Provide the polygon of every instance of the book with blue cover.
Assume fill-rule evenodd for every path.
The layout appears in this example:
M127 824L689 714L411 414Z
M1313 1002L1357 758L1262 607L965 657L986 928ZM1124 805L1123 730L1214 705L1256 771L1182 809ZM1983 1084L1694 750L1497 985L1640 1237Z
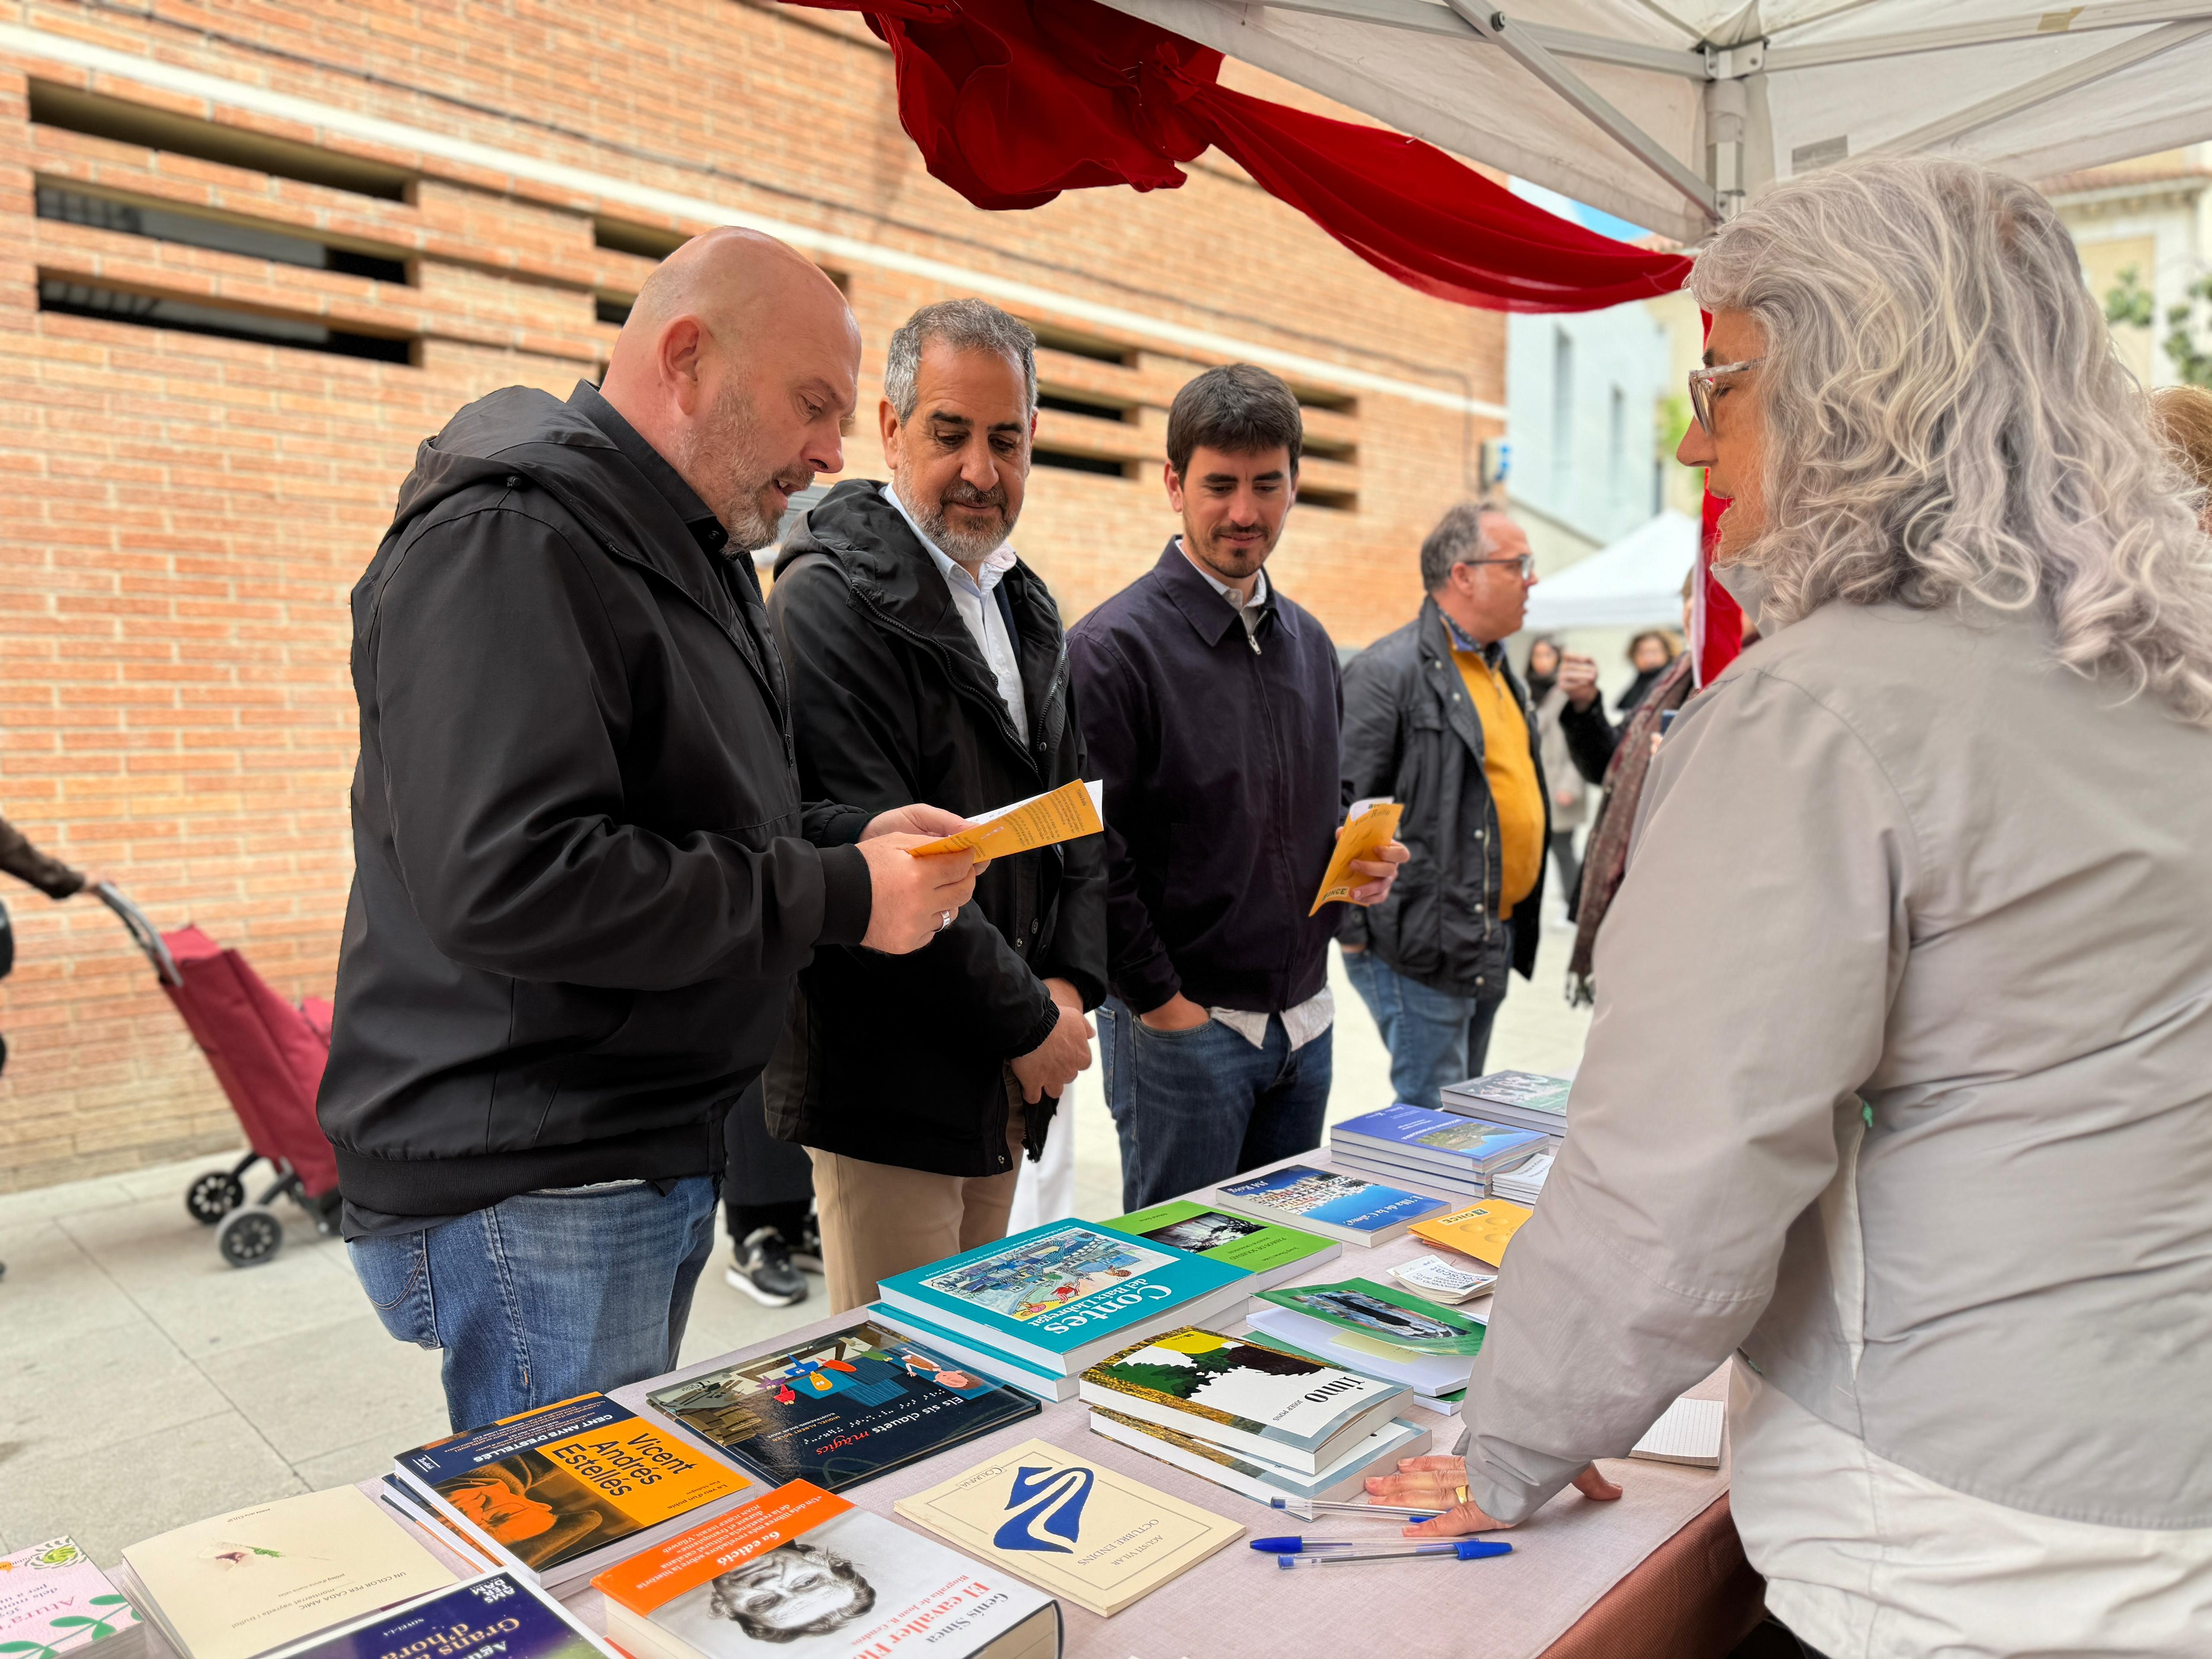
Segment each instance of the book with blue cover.
M1221 1185L1215 1194L1220 1206L1369 1247L1400 1236L1414 1222L1448 1209L1447 1202L1338 1171L1293 1165Z
M517 1573L501 1570L368 1616L284 1651L277 1659L398 1659L398 1656L414 1656L416 1659L609 1659L609 1652L562 1605Z
M1114 1230L1072 1220L1052 1223L880 1281L881 1300L1041 1370L1064 1375L1079 1373L1097 1358L1160 1329L1200 1318L1242 1300L1250 1279L1243 1269Z
M1331 1130L1331 1144L1383 1152L1399 1161L1464 1176L1486 1176L1544 1150L1550 1137L1540 1130L1500 1124L1401 1103L1335 1124Z

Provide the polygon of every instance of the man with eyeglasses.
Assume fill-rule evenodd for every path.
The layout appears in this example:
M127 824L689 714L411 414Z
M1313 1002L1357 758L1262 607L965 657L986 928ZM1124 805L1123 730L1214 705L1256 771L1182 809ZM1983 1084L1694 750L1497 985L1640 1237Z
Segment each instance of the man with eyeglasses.
M1428 595L1415 619L1363 652L1345 670L1341 786L1346 800L1392 795L1405 806L1398 836L1413 854L1394 892L1376 906L1346 908L1337 932L1348 975L1370 1011L1390 1053L1397 1100L1437 1109L1442 1085L1480 1073L1510 969L1531 976L1538 940L1550 811L1533 708L1500 644L1521 627L1534 573L1526 534L1499 509L1465 501L1449 510L1421 545L1419 563Z

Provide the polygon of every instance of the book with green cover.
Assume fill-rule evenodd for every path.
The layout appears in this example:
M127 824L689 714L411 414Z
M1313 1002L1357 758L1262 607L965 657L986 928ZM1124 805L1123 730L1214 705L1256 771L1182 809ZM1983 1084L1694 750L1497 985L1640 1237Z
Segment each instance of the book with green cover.
M1401 1290L1364 1278L1329 1284L1304 1285L1262 1292L1263 1300L1313 1319L1338 1332L1382 1341L1415 1353L1469 1358L1480 1352L1485 1334L1485 1324Z
M1188 1200L1175 1200L1105 1221L1102 1225L1181 1249L1252 1274L1244 1288L1254 1293L1272 1288L1337 1258L1343 1249L1340 1242Z

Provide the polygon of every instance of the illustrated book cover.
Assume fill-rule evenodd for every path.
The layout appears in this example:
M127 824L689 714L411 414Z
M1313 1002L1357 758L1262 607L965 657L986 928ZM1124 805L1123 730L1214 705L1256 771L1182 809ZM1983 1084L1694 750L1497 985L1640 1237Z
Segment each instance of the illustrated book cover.
M1488 1175L1541 1151L1549 1138L1540 1131L1493 1123L1479 1119L1401 1103L1334 1124L1330 1130L1332 1145L1376 1148L1410 1162L1460 1174Z
M128 1601L70 1536L61 1536L0 1556L0 1654L13 1659L63 1659L96 1649L100 1659L131 1659L144 1648L144 1627Z
M1040 1368L1073 1374L1098 1354L1178 1319L1199 1319L1242 1299L1247 1275L1237 1267L1107 1228L1071 1220L1052 1223L880 1281L881 1299Z
M894 1504L896 1514L988 1564L994 1564L1100 1616L1111 1616L1245 1534L1243 1525L1180 1500L1042 1440L1030 1439Z
M1444 1200L1406 1191L1340 1171L1294 1165L1221 1185L1217 1190L1218 1202L1225 1208L1324 1232L1329 1236L1366 1246L1385 1242L1402 1233L1408 1224L1449 1208Z
M609 1650L558 1602L515 1572L501 1570L467 1579L450 1588L389 1607L286 1650L280 1659L612 1659Z
M839 1492L1030 1416L1041 1409L1036 1400L870 1321L745 1360L714 1362L677 1373L645 1395L649 1407L723 1450L772 1486L803 1480L828 1492Z
M596 1576L592 1583L605 1596L609 1637L637 1659L756 1659L774 1653L789 1659L898 1659L915 1654L938 1659L1052 1659L1060 1648L1060 1622L1057 1602L996 1565L985 1565L803 1481L794 1481L737 1510L678 1535Z
M511 1566L551 1590L587 1577L617 1551L623 1553L758 1495L739 1470L601 1394L579 1396L400 1454L393 1468L399 1479Z
M1472 1359L1480 1351L1486 1324L1443 1307L1407 1291L1362 1278L1339 1282L1283 1287L1261 1293L1262 1301L1293 1311L1342 1335L1352 1335L1416 1353Z
M1086 1403L1170 1426L1206 1441L1308 1474L1317 1473L1391 1418L1407 1399L1406 1388L1252 1340L1188 1326L1126 1349L1084 1372L1079 1395Z
M1525 1072L1504 1071L1445 1085L1439 1095L1444 1110L1559 1135L1565 1133L1569 1098L1573 1083L1570 1079Z
M251 1659L383 1607L453 1584L455 1577L370 1498L349 1486L258 1504L204 1519L130 1546L122 1553L149 1600L144 1611L188 1659Z
M1528 1206L1494 1198L1414 1223L1410 1231L1427 1243L1450 1249L1496 1267L1500 1265L1512 1237L1534 1213Z
M1103 1225L1243 1270L1251 1277L1243 1288L1249 1293L1269 1288L1322 1266L1342 1254L1340 1241L1188 1200L1176 1200L1105 1221Z
M948 1331L906 1309L879 1301L869 1304L860 1311L894 1334L904 1336L972 1370L1047 1401L1058 1402L1075 1398L1076 1379L1060 1371L1045 1371L989 1346L973 1338Z

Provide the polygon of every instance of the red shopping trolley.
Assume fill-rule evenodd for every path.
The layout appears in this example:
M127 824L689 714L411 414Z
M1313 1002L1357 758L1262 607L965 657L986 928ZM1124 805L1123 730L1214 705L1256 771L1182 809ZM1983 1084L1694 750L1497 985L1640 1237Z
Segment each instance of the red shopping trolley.
M326 1235L336 1231L341 1204L334 1153L315 1116L315 1099L328 1055L332 1005L315 997L294 1006L270 988L236 951L222 947L194 925L165 934L113 886L101 882L91 890L123 921L215 1073L250 1141L251 1152L234 1167L202 1173L186 1189L185 1206L198 1222L217 1228L218 1251L234 1267L255 1265L273 1257L284 1241L283 1225L271 1206L281 1196L291 1197ZM246 1202L246 1173L260 1161L269 1164L276 1178L254 1202Z

